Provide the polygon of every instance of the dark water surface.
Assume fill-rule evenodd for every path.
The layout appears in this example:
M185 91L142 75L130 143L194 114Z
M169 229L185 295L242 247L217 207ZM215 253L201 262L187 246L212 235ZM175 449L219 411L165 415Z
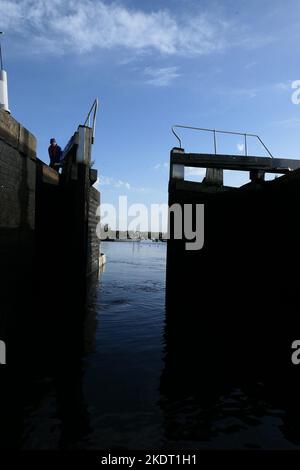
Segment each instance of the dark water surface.
M89 309L85 324L84 352L74 359L73 353L77 346L77 339L72 342L73 329L62 341L65 345L64 351L72 350L62 358L58 355L52 368L40 368L47 373L34 374L25 384L22 417L19 421L20 437L19 446L24 449L55 449L59 448L86 449L122 448L127 449L168 448L173 450L216 448L294 448L300 445L299 412L296 404L273 399L264 383L251 380L228 379L213 367L207 367L207 359L195 344L188 346L189 332L170 327L173 312L165 312L165 285L166 243L105 242L101 246L107 257L107 263L100 277L94 301ZM191 341L195 341L195 335L191 335ZM185 312L182 312L183 324Z

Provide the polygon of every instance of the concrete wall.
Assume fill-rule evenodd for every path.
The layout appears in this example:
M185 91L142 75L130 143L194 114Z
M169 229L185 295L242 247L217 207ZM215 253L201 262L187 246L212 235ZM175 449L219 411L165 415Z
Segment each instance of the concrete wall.
M18 300L26 298L31 287L29 280L31 278L34 243L35 213L36 150L36 138L5 111L0 110L0 254L1 292L0 333L3 338L7 333L8 327L7 318L11 319L10 326L14 324L18 310Z
M100 193L92 186L97 176L95 170L90 170L91 141L91 128L80 128L84 141L73 139L68 156L69 160L65 174L59 175L36 157L36 138L5 111L0 111L0 272L1 276L0 291L0 340L6 340L7 335L16 338L15 327L21 331L28 318L28 312L36 312L39 316L45 309L65 311L72 304L78 306L85 302L87 294L87 278L92 274L97 278L99 263L99 241L96 235L97 218L96 211L100 201ZM81 151L81 160L76 159Z
M87 268L87 273L88 275L94 272L98 272L99 268L100 245L100 241L97 235L96 231L97 225L99 222L99 217L96 217L96 213L98 208L100 204L100 193L93 186L90 189L89 203L88 222L88 245Z

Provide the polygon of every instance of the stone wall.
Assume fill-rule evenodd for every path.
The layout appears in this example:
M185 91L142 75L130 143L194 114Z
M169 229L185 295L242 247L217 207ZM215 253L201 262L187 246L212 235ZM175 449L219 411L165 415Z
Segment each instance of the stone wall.
M36 157L36 138L6 112L0 110L0 307L0 340L7 340L8 336L16 338L15 329L22 330L29 317L28 312L38 311L38 315L45 315L46 303L51 311L63 310L72 300L75 305L85 302L86 298L87 277L97 277L99 266L99 240L96 234L97 221L96 212L100 202L100 193L91 185L96 181L97 173L90 169L91 137L91 129L82 127L81 131L84 141L75 140L69 154L70 165L69 171L59 176L56 171L50 168Z
M90 190L89 206L88 223L88 248L87 271L88 275L94 272L98 272L99 266L100 245L100 241L97 235L96 231L97 225L100 219L96 214L98 208L100 204L100 193L93 187L91 187Z
M1 296L0 329L1 339L8 334L8 325L7 318L11 318L10 325L12 329L19 311L19 303L27 297L31 288L30 280L32 275L34 242L35 216L35 192L36 170L36 138L5 111L0 110L0 260L0 277L1 283L0 288Z

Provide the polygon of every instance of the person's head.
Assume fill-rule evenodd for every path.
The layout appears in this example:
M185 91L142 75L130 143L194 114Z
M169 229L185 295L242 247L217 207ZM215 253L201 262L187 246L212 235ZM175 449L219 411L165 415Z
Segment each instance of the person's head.
M51 146L55 146L56 144L56 142L55 138L51 138L50 140L50 144Z

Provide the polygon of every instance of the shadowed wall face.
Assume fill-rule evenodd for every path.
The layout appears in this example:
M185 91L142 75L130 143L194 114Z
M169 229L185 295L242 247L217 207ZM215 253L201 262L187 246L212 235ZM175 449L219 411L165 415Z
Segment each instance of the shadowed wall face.
M92 185L97 179L96 170L90 170L90 160L92 140L92 129L81 126L71 139L71 145L65 158L68 164L61 175L36 158L36 139L6 112L0 110L0 273L1 277L0 292L0 339L8 343L10 337L14 346L7 349L18 351L20 334L24 336L34 312L43 316L46 309L64 312L65 307L82 305L86 302L90 279L97 277L99 264L99 241L96 234L97 218L96 213L99 204L100 194Z
M32 273L32 268L35 220L35 192L36 170L36 138L23 127L5 111L0 110L0 255L1 263L0 267L1 295L0 328L1 340L8 334L7 318L10 318L10 327L14 325L18 310L18 299L25 301L31 287L30 281Z
M88 275L95 272L98 272L99 266L99 261L100 251L99 247L100 245L100 241L97 235L96 228L97 230L97 224L99 221L99 217L95 217L100 203L100 192L91 186L89 196L88 221L88 243L87 266L87 273Z
M176 203L182 207L186 204L204 204L204 247L197 252L185 251L185 240L168 240L167 283L168 323L174 331L186 332L186 341L182 340L184 354L192 348L199 351L202 347L210 370L213 364L234 365L239 374L252 368L258 371L280 370L285 373L291 370L291 345L299 331L299 313L298 279L291 266L299 266L299 247L300 232L297 217L300 200L299 186L300 170L295 170L290 174L269 182L255 183L236 189L214 190L198 183L172 182L169 193L169 205Z
M63 409L63 422L70 416L70 428L74 429L73 420L74 412L77 402L77 394L74 400L70 398L75 389L80 393L80 368L83 345L83 325L91 280L96 281L99 261L99 241L96 236L97 212L100 196L98 191L91 186L97 179L96 171L90 171L91 129L81 126L79 140L74 141L68 155L70 162L66 174L59 175L36 157L36 139L7 113L0 111L0 328L0 386L1 390L0 415L0 447L18 446L22 428L24 398L21 392L36 374L54 373L58 382L58 407Z
M58 304L65 305L69 308L71 303L77 306L86 302L89 291L90 278L97 278L99 266L99 240L96 233L98 218L96 214L100 201L100 193L91 185L98 179L96 170L90 171L91 135L91 128L79 126L79 129L70 140L64 158L62 172L59 176L56 171L48 167L43 163L37 160L36 205L36 282L41 302L51 293L52 310L57 310Z

